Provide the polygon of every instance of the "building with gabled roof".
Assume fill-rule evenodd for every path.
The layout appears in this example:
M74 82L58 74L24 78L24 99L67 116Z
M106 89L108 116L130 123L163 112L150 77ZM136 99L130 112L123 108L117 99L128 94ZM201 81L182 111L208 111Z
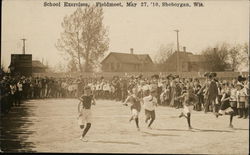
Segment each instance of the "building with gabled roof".
M32 73L42 73L46 72L47 67L38 60L32 60Z
M32 60L32 54L11 54L11 61L9 67L11 74L16 75L14 74L18 74L26 76L30 76L34 73L42 73L46 72L47 67L38 60Z
M133 53L133 49L131 49L130 53L122 53L110 52L104 59L101 63L102 65L102 71L107 72L138 72L153 71L154 65L154 64L151 58L148 54L135 54Z
M201 55L197 55L190 52L186 52L185 47L183 51L179 51L179 72L199 72L208 71L209 69L208 63L206 61L205 57ZM175 72L177 71L177 52L174 52L166 61L164 66L164 71Z
M28 76L32 75L32 54L11 54L11 60L10 64L8 68L10 69L11 74L14 74L12 75L18 74Z

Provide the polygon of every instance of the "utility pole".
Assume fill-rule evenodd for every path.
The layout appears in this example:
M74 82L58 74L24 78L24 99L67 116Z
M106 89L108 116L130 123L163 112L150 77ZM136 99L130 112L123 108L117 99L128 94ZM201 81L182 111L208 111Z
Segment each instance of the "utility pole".
M177 73L179 73L179 34L178 36L179 30L178 29L173 31L177 32L177 52L176 57L177 63L176 68L177 66L176 70L177 68Z
M23 42L23 54L25 54L25 43L26 39L24 38L20 40L24 41Z

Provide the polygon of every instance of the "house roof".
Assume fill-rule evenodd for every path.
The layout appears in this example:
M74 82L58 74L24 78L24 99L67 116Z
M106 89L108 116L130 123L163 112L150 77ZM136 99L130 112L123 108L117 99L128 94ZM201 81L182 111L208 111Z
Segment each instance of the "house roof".
M205 61L205 57L201 55L188 55L188 60L191 62L204 62Z
M119 62L124 63L128 63L137 64L144 63L148 62L148 59L151 63L152 61L152 60L148 54L138 54L122 53L110 52L108 55L101 63L104 63L111 55L116 58Z
M185 62L202 62L206 61L204 56L200 55L194 55L194 54L190 52L185 52L181 51L180 50L179 55L182 59L184 59ZM175 52L174 54L176 54Z
M42 64L39 60L33 60L32 63L32 67L35 68L48 68L46 66Z
M148 63L146 62L150 61L150 63L154 63L153 62L149 55L147 54L138 54L136 55L139 60L145 62L143 63Z

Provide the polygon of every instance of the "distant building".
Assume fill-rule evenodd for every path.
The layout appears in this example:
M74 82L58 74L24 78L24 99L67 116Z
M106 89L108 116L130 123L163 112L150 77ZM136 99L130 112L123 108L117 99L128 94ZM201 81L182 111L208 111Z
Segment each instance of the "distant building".
M201 55L197 55L193 54L190 52L186 52L186 51L185 47L183 51L179 51L179 71L182 72L199 72L208 71L208 67L205 57ZM177 71L177 52L174 52L166 61L164 69L164 71L175 72Z
M102 71L107 72L138 72L153 71L154 65L153 61L152 60L148 54L134 54L133 52L133 48L132 50L131 48L130 53L117 53L113 52L109 53L107 57L101 62L102 66Z
M11 54L11 62L9 66L9 67L11 74L18 74L28 76L32 75L32 73L42 73L46 72L47 67L40 62L41 61L35 60L32 61L32 55L30 54Z
M42 64L39 60L33 60L32 63L32 73L45 73L47 68L46 66Z
M11 74L19 74L27 76L30 76L32 73L32 55L30 54L11 54L11 62L9 66L9 67Z

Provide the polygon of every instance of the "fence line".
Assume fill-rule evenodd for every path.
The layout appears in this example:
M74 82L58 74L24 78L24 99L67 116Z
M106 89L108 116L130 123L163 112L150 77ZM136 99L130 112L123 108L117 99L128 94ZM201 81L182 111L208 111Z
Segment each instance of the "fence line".
M46 77L44 76L51 77L76 77L81 76L87 78L98 78L102 77L111 78L114 76L124 77L125 76L136 76L141 74L145 77L149 77L155 74L157 74L161 76L166 76L170 74L175 75L179 75L180 77L187 78L204 78L204 76L203 76L205 72L178 72L180 73L174 72L109 72L93 73L89 73L81 72L83 73L77 72L73 72L75 73L34 73L33 76L40 77ZM244 76L242 77L247 77L249 76L249 72L216 72L218 78L234 78L240 75Z

